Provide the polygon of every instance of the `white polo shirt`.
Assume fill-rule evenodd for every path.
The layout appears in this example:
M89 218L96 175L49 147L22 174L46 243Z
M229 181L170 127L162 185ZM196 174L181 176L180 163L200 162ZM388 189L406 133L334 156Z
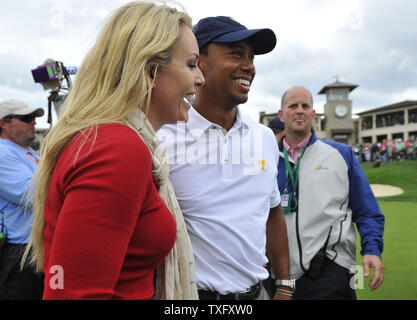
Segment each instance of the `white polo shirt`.
M211 290L224 294L243 291L269 276L263 265L268 261L265 254L266 238L266 224L270 209L279 205L280 199L277 183L278 148L273 132L268 128L241 114L238 109L237 119L233 127L227 132L219 126L210 122L200 115L194 108L190 108L188 124L166 125L158 132L158 136L167 148L170 164L170 178L184 216L195 256L197 284L199 289Z

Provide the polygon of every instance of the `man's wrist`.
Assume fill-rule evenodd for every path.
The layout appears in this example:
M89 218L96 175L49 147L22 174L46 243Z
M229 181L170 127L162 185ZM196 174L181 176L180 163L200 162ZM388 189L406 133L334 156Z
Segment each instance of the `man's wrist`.
M276 279L275 282L277 292L279 292L289 294L293 294L295 290L295 279L283 279L285 280L280 279Z
M293 293L291 291L284 289L277 288L275 292L275 294L278 294L290 297L294 296L293 295Z

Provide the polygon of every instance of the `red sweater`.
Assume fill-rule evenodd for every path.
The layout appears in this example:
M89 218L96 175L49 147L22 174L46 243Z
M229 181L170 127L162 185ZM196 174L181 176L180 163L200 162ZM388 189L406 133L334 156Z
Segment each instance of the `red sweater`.
M53 171L45 211L45 224L44 233L45 255L44 265L45 279L44 299L150 299L154 292L153 278L155 268L160 264L172 248L176 237L176 226L173 216L160 198L152 179L151 168L151 156L147 147L134 131L127 127L119 124L99 125L96 139L93 145L94 132L86 142L74 162L75 156L84 137L79 133L63 151ZM62 278L58 270L63 270Z

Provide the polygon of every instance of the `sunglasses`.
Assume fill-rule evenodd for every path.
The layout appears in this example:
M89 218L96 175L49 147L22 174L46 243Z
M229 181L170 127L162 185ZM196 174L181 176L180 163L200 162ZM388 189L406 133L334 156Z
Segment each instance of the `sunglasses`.
M28 123L32 122L36 117L32 114L27 114L29 115L11 115L4 118L4 119L6 122L10 122L11 120L11 119L15 118L23 122Z

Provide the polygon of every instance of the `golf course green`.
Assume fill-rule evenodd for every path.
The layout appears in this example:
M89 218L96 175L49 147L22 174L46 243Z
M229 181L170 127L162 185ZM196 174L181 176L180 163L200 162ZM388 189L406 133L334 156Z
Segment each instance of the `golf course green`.
M372 168L372 163L366 163L362 165L366 176L371 184L378 184L395 186L404 190L404 193L398 196L377 198L379 205L385 216L384 249L382 256L385 267L385 273L384 282L380 288L373 292L368 288L368 283L372 275L364 280L364 289L356 289L357 295L359 300L413 300L417 299L417 161L398 161L400 162L382 163L381 168ZM360 241L358 233L357 236L357 254L358 264L362 266L362 258L359 253L360 251Z

